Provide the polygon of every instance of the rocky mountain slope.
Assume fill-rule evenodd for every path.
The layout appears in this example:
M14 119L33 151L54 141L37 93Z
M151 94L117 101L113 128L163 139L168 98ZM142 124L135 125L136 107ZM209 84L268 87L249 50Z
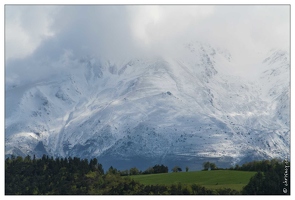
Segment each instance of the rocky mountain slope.
M228 167L233 164L255 159L270 158L285 158L290 152L290 68L288 52L277 50L271 51L264 61L259 64L260 73L254 74L252 80L231 74L231 69L237 66L232 61L232 55L227 51L213 48L209 45L196 42L185 45L186 53L177 57L154 57L114 61L92 58L70 59L62 64L70 66L70 70L38 82L6 87L5 102L5 154L27 155L74 156L89 158L96 157L107 166L113 165L119 169L136 166L143 169L154 164L162 163L171 166L175 164L197 169L201 167L201 163L208 160L216 162L220 166Z

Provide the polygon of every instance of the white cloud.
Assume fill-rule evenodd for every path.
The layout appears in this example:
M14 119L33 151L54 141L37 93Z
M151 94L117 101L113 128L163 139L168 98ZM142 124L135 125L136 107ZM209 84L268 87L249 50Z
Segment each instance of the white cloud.
M278 5L247 6L241 5L231 6L223 5L219 6L201 5L175 5L165 6L159 5L99 6L10 6L5 6L6 59L10 61L6 65L7 71L6 76L8 81L20 76L20 72L27 70L42 72L43 68L48 68L52 67L51 63L57 62L61 58L65 51L70 51L75 57L92 56L101 56L111 58L121 58L146 54L180 54L180 47L183 43L195 40L206 42L212 45L227 48L241 64L235 69L242 70L251 66L272 48L281 48L288 49L290 44L290 5Z
M213 14L214 7L210 6L176 6L172 5L168 6L156 6L152 6L134 7L130 7L129 9L131 17L131 33L134 35L137 42L143 49L148 50L152 52L165 53L190 40L196 39L195 36L194 30L200 21Z
M31 54L41 43L46 38L54 36L54 30L50 29L50 26L52 22L50 15L54 13L54 7L48 6L5 6L5 31L6 55L6 59L13 58L22 58Z

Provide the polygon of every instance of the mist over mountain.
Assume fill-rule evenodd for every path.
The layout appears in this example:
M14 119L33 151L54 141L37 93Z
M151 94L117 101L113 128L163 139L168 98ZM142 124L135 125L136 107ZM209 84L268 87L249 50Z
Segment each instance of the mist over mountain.
M231 74L231 69L237 65L229 51L216 48L202 42L193 42L182 45L186 52L179 57L155 56L121 60L111 60L86 57L80 59L66 54L59 64L66 65L66 71L31 83L16 85L6 85L6 104L5 145L6 155L14 154L23 156L27 154L41 156L45 154L56 157L78 156L84 158L98 157L101 162L121 168L136 166L144 168L157 163L188 165L198 169L203 161L212 160L223 166L227 167L234 164L256 159L285 158L290 152L290 69L288 52L280 50L272 50L260 64L261 73L250 78Z
M141 169L158 164L168 165L170 169L176 165L193 169L199 169L204 161L216 162L217 166L224 167L256 159L273 158L285 158L290 152L290 5L114 5L59 5L5 5L5 154L41 156L45 154L56 157L78 156L84 158L97 157L103 165L124 169L136 166Z

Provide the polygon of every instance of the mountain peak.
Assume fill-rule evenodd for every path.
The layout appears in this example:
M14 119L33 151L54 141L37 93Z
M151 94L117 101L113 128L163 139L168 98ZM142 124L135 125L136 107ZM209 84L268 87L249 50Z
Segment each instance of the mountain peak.
M228 51L214 48L209 45L197 42L185 45L188 50L187 54L174 58L165 57L133 59L123 61L88 58L79 59L68 61L73 67L62 75L33 84L29 84L13 88L6 91L6 122L5 126L6 154L29 155L46 153L52 156L76 156L88 158L97 157L103 162L111 165L118 164L119 158L121 168L140 162L143 168L151 165L151 162L172 164L186 163L196 168L205 159L214 160L224 166L258 158L282 157L289 153L289 142L288 138L290 133L289 112L289 84L285 77L287 72L278 74L277 77L284 83L275 90L271 89L275 82L269 78L270 74L262 74L256 82L250 82L246 79L231 75L230 70L232 57ZM279 69L282 65L284 54L278 52L272 54L262 65L270 65ZM262 86L257 82L263 82Z

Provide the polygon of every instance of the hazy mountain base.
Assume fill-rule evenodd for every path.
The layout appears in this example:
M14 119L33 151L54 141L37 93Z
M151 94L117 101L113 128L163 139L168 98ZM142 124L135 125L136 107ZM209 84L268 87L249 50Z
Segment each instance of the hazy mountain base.
M111 166L116 166L120 170L128 169L135 166L140 170L144 171L145 170L149 167L153 165L155 165L159 163L168 166L170 173L174 166L178 166L182 168L183 170L187 166L189 166L189 169L194 170L199 170L203 169L203 166L202 166L205 161L215 162L216 163L218 167L224 168L228 168L233 161L234 160L230 157L215 158L201 157L184 156L166 155L164 159L155 158L135 157L131 157L127 159L123 159L116 156L113 156L108 155L104 156L101 156L98 158L101 163L107 168Z

